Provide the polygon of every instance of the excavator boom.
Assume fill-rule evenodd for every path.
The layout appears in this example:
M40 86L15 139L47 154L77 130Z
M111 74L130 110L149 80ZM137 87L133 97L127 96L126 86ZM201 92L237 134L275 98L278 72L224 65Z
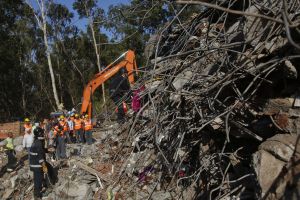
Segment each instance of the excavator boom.
M90 117L92 113L92 106L91 99L93 94L96 89L106 81L116 74L120 69L124 68L126 69L128 74L128 78L130 85L134 84L134 74L137 74L137 68L135 56L134 52L131 50L126 51L128 52L123 53L120 57L110 64L103 70L95 75L94 77L86 86L83 93L83 98L82 102L81 113L88 113Z

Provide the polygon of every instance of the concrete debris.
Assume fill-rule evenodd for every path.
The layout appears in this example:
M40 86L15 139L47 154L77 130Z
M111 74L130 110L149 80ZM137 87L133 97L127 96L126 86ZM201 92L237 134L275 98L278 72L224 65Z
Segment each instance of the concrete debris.
M3 200L11 199L10 198L11 196L14 191L14 189L7 189L2 197Z
M87 184L81 183L73 181L67 181L60 186L55 188L55 193L57 198L69 200L73 199L78 200L92 200L93 198L92 193L93 195L92 188Z
M206 1L177 1L182 4L201 4L209 6L185 22L168 24L148 42L153 45L147 49L150 62L146 68L150 70L145 75L139 86L146 85L146 90L142 96L148 104L142 111L148 113L146 122L141 120L143 116L136 116L136 123L129 122L130 127L127 139L132 141L135 150L125 156L117 156L116 159L126 160L124 171L132 181L149 167L154 167L151 178L158 181L164 192L170 192L175 199L184 199L182 192L196 187L196 192L187 199L247 199L255 197L259 198L265 195L273 180L290 160L296 147L295 140L289 138L299 134L299 111L296 105L299 94L299 51L286 34L285 22L274 20L271 16L287 16L297 24L295 14L299 1L294 6L291 1L286 1L287 13L282 12L283 1L255 1L250 4L240 1L231 4L225 1L217 1L211 4ZM154 149L153 154L156 158L146 163L144 159L147 149ZM293 38L298 44L300 39L296 29L291 27ZM160 81L155 83L155 90L149 82L155 82L157 77ZM153 198L156 189L147 196ZM150 181L145 188L153 187ZM237 17L232 10L240 12ZM284 194L286 187L279 193ZM142 176L147 180L147 174ZM152 148L147 144L153 144Z
M285 174L290 171L297 170L297 163L295 167L292 163L299 159L300 153L296 150L300 149L299 140L299 135L278 134L268 139L259 146L259 150L253 156L253 162L254 168L261 191L261 197L268 199L281 199L284 195L288 182L288 178ZM294 175L298 175L297 171Z
M152 194L152 198L154 199L167 200L172 200L172 197L170 193L168 192L155 192Z

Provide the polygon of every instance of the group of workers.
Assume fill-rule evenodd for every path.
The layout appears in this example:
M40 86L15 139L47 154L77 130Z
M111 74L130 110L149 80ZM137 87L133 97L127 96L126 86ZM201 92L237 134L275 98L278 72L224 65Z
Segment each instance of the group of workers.
M26 141L30 139L30 133L34 132L35 127L41 127L45 132L46 145L49 147L52 147L56 149L55 156L57 159L66 158L66 143L85 143L85 142L89 145L93 143L92 134L92 130L93 126L90 117L87 115L72 114L67 117L63 115L57 118L54 118L50 120L45 119L42 123L36 123L32 126L29 119L26 117L24 126L25 132L23 146L24 148L28 149L29 146L26 145L31 143Z
M70 114L66 118L63 114L59 117L48 120L47 119L42 122L32 124L29 118L24 119L24 127L23 148L27 151L28 155L30 169L33 173L34 183L34 195L36 199L41 199L43 189L47 185L45 179L45 174L48 174L49 167L51 168L50 164L46 162L46 153L49 153L50 159L57 159L57 160L66 158L66 143L86 143L89 145L93 143L92 132L93 125L89 116L87 115ZM9 133L7 139L4 140L3 144L5 148L8 159L7 167L7 171L13 171L17 163L17 159L16 159L13 141L13 133Z

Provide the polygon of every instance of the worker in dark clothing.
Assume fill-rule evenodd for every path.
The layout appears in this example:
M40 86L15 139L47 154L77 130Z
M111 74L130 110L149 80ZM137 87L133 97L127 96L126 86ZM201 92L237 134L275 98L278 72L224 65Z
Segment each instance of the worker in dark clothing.
M48 170L46 166L45 157L44 159L45 153L44 148L41 140L40 140L44 135L44 130L40 128L36 128L34 131L34 141L30 149L30 158L29 162L30 166L30 170L33 171L34 187L34 195L35 199L41 199L42 197L42 190L44 179L44 173L47 174Z
M130 86L128 81L124 72L123 72L116 74L111 80L109 87L109 90L111 98L118 107L117 108L117 114L119 124L124 122L125 112L123 107L123 103L121 101L122 97L130 91Z
M63 127L58 124L54 127L54 135L56 139L56 158L59 159L65 159L66 157L66 137L64 133Z

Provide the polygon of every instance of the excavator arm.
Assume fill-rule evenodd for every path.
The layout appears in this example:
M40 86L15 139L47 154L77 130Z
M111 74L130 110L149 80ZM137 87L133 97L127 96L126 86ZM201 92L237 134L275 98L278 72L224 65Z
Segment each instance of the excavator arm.
M114 75L121 69L124 68L126 69L128 74L128 78L130 85L134 84L134 76L135 72L137 75L137 68L135 56L134 52L132 50L128 50L128 51L124 53L117 59L109 65L103 70L94 76L94 77L86 86L83 93L83 98L82 102L81 113L88 113L90 117L92 113L92 104L91 99L94 92L97 88Z

